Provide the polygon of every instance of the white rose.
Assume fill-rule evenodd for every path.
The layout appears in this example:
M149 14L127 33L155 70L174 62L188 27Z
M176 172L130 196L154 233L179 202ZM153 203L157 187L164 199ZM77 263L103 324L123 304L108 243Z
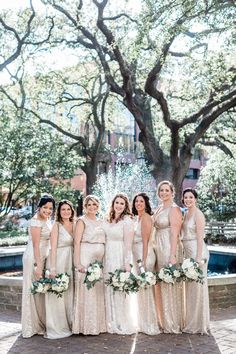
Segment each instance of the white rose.
M175 275L173 276L177 278L180 277L181 274L180 274L179 270L174 270L173 274Z
M44 288L43 284L39 283L37 287L37 292L39 293L43 293L44 292Z
M196 268L192 267L188 269L186 273L185 273L187 277L191 279L196 280L198 279L198 274L195 269Z
M130 273L128 272L124 272L120 273L120 281L123 282L127 281L130 275Z
M87 278L90 282L92 282L96 279L95 278L94 274L90 274Z
M97 280L98 279L101 277L101 273L102 273L100 268L96 268L98 269L94 269L93 273Z
M164 269L162 268L161 268L158 275L159 275L159 278L164 279L165 275Z
M163 279L166 283L174 283L174 281L172 277L170 276L172 275L166 274Z
M185 269L187 269L193 266L193 262L188 258L189 259L185 259L182 264L182 268Z
M87 270L90 274L93 270L93 269L90 265Z

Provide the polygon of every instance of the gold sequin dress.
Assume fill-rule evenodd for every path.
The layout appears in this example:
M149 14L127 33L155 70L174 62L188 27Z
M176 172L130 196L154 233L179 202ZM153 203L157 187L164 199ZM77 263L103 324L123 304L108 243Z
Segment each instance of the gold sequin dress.
M164 333L181 333L182 323L183 300L182 289L182 283L170 284L164 283L163 280L160 284L160 299L161 305L159 309L162 321L162 325ZM170 255L171 245L171 233L169 215L171 208L178 206L173 205L167 208L159 210L154 214L153 218L155 230L154 237L154 245L157 257L157 269L158 271L163 267L168 265ZM177 245L177 264L179 261L178 257L179 251Z
M205 279L203 284L195 282L184 282L185 294L185 299L186 313L184 321L185 325L184 326L183 332L190 333L196 333L207 334L209 329L209 299L208 295L207 274L207 268L209 257L209 252L206 245L203 240L203 247L202 258L206 260L206 263L201 267L203 271ZM196 228L195 215L192 215L188 220L184 220L182 230L184 253L184 258L191 258L195 259L197 255L197 239Z
M105 319L105 309L104 286L104 282L103 280L96 283L94 287L88 290L85 284L84 285L85 274L77 271L75 273L75 294L73 323L73 327L72 329L73 333L77 334L81 333L85 335L97 335L100 333L107 331ZM88 219L85 215L80 218L84 223L85 227L81 242L80 255L80 262L86 269L92 261L97 260L103 262L104 252L105 235L101 227L101 221Z
M28 338L36 334L41 334L42 336L45 332L45 295L41 294L31 295L31 283L35 280L34 275L34 252L31 231L30 227L37 227L41 228L40 237L40 241L39 245L41 262L43 266L44 265L49 254L49 239L52 225L50 221L41 221L36 218L32 218L29 225L29 238L27 246L23 256L23 282L22 305L22 314L21 318L22 326L22 335L24 338Z
M160 333L157 316L156 309L154 294L154 286L146 289L140 289L137 294L138 312L138 329L139 331L149 335L156 335ZM133 259L137 274L139 271L137 265L137 260L142 259L143 255L143 245L141 231L141 221L136 220L135 225L135 234L133 248ZM148 251L146 262L146 271L155 271L156 256L154 250L152 246L151 240L149 240Z
M56 266L56 270L57 274L66 273L70 276L69 286L67 290L62 294L62 297L57 297L57 295L50 293L46 293L45 297L46 317L46 333L45 337L51 339L57 339L67 337L73 334L71 330L72 326L73 303L74 283L72 267L73 267L73 238L68 231L64 228L62 224L58 223L58 236L57 247ZM50 259L48 259L47 264L47 269L50 269Z

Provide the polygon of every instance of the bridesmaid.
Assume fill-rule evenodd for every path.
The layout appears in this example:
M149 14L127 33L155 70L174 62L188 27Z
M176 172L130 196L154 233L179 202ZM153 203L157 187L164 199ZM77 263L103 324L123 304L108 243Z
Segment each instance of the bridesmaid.
M50 217L52 216L55 206L55 202L52 196L48 195L43 195L39 202L37 212L30 221L29 230L29 240L23 256L23 282L22 305L22 335L24 338L28 338L36 334L41 334L42 336L45 332L45 294L40 294L32 295L30 290L32 281L39 280L43 275L46 259L49 254L49 240L51 229Z
M63 294L62 297L58 297L54 294L50 293L46 293L45 299L46 313L46 333L45 337L51 339L56 339L70 336L72 333L71 329L72 325L73 301L73 275L72 271L73 253L73 240L74 218L74 214L75 214L73 206L71 202L67 200L63 200L59 202L56 214L56 221L51 231L50 244L51 245L50 256L47 263L47 268L50 269L50 277L54 278L57 274L66 273L70 276L69 287Z
M88 290L84 282L86 270L91 262L97 260L103 262L104 250L105 236L101 226L101 221L97 216L100 205L99 199L93 195L88 195L84 200L83 206L85 214L81 217L80 217L76 225L74 236L74 264L76 269L75 276L75 296L73 322L73 333L77 334L81 333L85 335L98 335L99 333L106 332L105 313L104 286L104 282L102 281L97 282L94 287Z
M137 219L135 223L135 233L133 249L134 261L137 269L137 260L141 258L145 271L155 271L156 256L150 238L153 226L151 215L152 213L149 198L145 193L139 193L134 198L132 204L132 209L133 215L137 215ZM138 325L139 331L151 335L155 335L160 333L156 311L156 308L154 296L154 286L146 289L142 289L137 293L138 305Z
M182 215L179 207L173 202L174 192L174 187L172 183L168 181L163 181L158 184L157 191L157 195L163 203L158 208L153 216L155 231L154 238L155 236L155 244L157 259L157 267L158 271L163 267L169 264L173 265L179 262L180 260L178 256L179 250L179 237L182 221ZM173 285L162 282L157 287L160 291L160 299L156 298L158 303L159 299L161 303L160 314L161 320L164 333L180 333L182 326L182 286L179 282Z
M134 228L131 211L130 210L128 197L124 193L119 193L113 198L107 220L104 222L103 227L106 235L105 254L105 266L104 273L108 278L108 272L113 272L117 269L123 268L127 271L131 270L130 266L132 253L132 245L134 234ZM127 295L121 292L114 292L110 286L107 286L105 290L106 312L107 329L108 333L126 334L128 335L136 332L137 328L135 320L132 316L134 313L134 309L132 312L132 300L134 300L132 295Z
M188 209L185 215L182 228L184 254L185 258L194 258L202 269L204 274L204 285L196 282L185 282L185 293L186 315L183 332L190 333L195 333L208 334L209 326L209 304L207 278L207 265L209 258L209 252L204 241L205 218L202 212L197 208L196 204L198 195L194 189L189 188L184 190L182 200L183 203Z

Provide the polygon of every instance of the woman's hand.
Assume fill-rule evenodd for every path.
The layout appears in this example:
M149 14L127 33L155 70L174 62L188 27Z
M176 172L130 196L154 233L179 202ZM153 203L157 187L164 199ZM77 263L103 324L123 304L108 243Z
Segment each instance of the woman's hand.
M172 255L169 257L169 259L168 263L174 265L177 263L176 258L176 256Z
M76 268L77 271L82 273L86 273L87 271L87 269L81 264L79 264Z
M35 266L34 271L34 275L36 280L38 280L42 278L42 267L40 265L36 265L38 266Z
M54 268L52 268L50 269L49 278L55 278L57 274L56 271L56 269Z
M131 268L130 264L125 264L124 269L125 267L125 271L130 272L131 272Z

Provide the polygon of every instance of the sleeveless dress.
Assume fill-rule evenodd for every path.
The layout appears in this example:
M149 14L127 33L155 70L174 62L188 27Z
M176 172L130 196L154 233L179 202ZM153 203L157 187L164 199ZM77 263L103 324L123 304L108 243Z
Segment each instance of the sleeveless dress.
M195 282L185 282L184 286L185 290L185 298L186 310L185 323L184 327L183 332L190 333L195 333L208 334L209 326L209 299L208 295L207 274L207 268L209 257L209 252L206 245L203 240L203 245L202 258L206 259L206 263L201 266L204 276L204 282L203 284ZM184 258L196 258L197 254L197 239L196 228L195 215L193 215L187 220L185 219L183 223L182 232L184 252Z
M149 335L155 335L161 333L159 328L154 295L154 286L146 289L140 289L137 294L138 310L138 329L139 331ZM139 272L137 264L137 259L142 259L143 255L143 245L141 231L141 220L139 221L137 220L135 224L135 234L133 248L133 253L134 265L136 269L136 272L140 273ZM148 252L146 262L146 271L155 271L156 256L150 240L148 246Z
M45 294L46 320L46 333L45 337L51 339L55 339L67 337L71 335L72 333L71 329L72 325L73 301L73 293L74 289L73 282L73 274L72 270L73 264L73 238L70 234L64 227L62 224L58 223L58 241L57 245L56 266L56 270L57 274L66 273L70 276L69 286L67 290L61 295L63 296L58 298L56 294L48 293ZM48 256L47 269L50 269L50 260Z
M111 286L106 286L105 293L106 317L107 329L108 333L112 333L128 335L137 332L137 321L134 315L136 314L137 308L133 308L136 304L135 300L136 294L132 294L128 295L118 291L114 292ZM132 243L129 244L129 240L126 240L124 236L124 225L128 226L132 232L134 226L131 217L125 216L125 218L116 223L110 223L104 220L103 227L106 235L104 271L105 275L105 279L108 278L108 272L113 272L117 269L124 268L125 262L130 263L131 261L132 247Z
M44 335L45 331L45 295L41 294L31 295L31 282L35 280L34 275L34 262L35 264L33 245L31 232L30 227L41 227L40 237L40 241L39 246L42 265L44 265L47 258L49 254L49 239L52 225L50 221L42 221L35 218L32 218L29 225L29 238L27 246L23 256L23 282L22 305L22 314L21 318L22 326L22 335L24 338L28 338L36 334Z
M164 333L181 333L182 323L183 296L182 293L182 283L168 284L162 281L160 285L161 308L160 309L163 329ZM171 208L176 206L171 206L158 212L153 216L154 220L155 233L154 235L155 239L154 241L155 249L157 257L157 270L159 271L162 267L167 266L170 254L171 244L171 233L169 215ZM179 245L177 245L176 256L177 254L177 264L180 260L178 256L179 252Z
M85 283L84 285L85 274L77 271L75 273L75 299L74 304L73 327L72 331L76 334L82 333L83 334L97 335L107 331L105 317L104 281L103 280L96 283L93 288L88 290ZM81 242L80 255L81 264L87 268L91 262L97 260L103 262L104 250L105 236L101 226L101 221L97 220L90 220L85 215L80 218L84 223L85 227Z

